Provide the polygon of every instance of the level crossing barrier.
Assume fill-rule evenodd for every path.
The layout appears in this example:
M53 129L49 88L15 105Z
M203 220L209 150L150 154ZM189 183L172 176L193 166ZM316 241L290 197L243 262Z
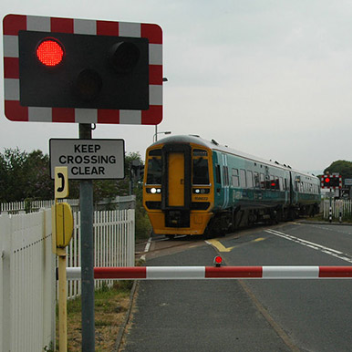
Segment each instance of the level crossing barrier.
M196 279L352 279L352 266L222 266L218 267L210 266L148 266L144 267L108 267L110 268L98 267L94 268L94 279L135 280L173 280ZM67 280L76 280L80 279L81 267L67 268Z

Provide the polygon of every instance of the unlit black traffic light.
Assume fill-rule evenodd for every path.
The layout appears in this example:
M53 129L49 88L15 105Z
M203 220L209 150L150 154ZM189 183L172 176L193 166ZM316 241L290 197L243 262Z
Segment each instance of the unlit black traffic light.
M149 44L147 38L140 38L64 33L52 33L33 31L19 31L19 65L20 87L20 102L22 106L71 108L120 109L133 110L144 110L149 109Z

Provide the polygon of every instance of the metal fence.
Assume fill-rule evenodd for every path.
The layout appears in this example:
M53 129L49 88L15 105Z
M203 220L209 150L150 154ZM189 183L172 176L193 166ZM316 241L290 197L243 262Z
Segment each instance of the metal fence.
M51 235L51 208L34 213L13 215L6 213L0 214L0 346L0 351L20 352L24 351L33 352L41 351L55 341L56 270L56 257L52 254ZM134 209L118 211L95 211L94 218L95 261L95 266L134 266L135 240L135 214ZM73 214L75 222L73 238L67 250L68 256L67 265L71 267L80 266L80 217L78 212ZM80 283L79 280L68 283L68 294L69 298L75 297L80 294ZM99 280L96 286L103 285Z

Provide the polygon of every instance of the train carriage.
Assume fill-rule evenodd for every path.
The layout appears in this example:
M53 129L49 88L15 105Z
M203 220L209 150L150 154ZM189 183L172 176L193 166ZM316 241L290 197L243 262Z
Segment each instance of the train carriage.
M151 145L146 151L146 162L143 186L143 204L148 213L155 233L172 236L177 234L198 235L220 235L241 226L264 221L268 222L285 220L301 214L312 214L317 211L320 198L319 178L292 170L286 166L264 160L221 146L215 141L209 142L197 136L171 136L163 139Z

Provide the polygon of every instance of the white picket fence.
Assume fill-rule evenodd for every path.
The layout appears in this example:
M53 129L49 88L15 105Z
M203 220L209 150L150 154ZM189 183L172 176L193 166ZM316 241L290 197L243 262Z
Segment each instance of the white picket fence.
M30 212L37 211L42 208L50 208L53 203L54 205L54 200L42 200L38 201L26 201L7 203L0 203L0 213L8 212L14 214L16 214L22 211Z
M0 203L0 213L7 212L13 214L17 214L21 212L33 212L38 211L43 208L49 208L54 204L54 200L29 200L25 201L8 203ZM131 209L135 208L136 199L136 195L131 195L127 196L117 196L113 199L108 200L104 200L94 204L94 209L99 211L108 209L112 207L112 208L116 210ZM65 199L64 202L67 202L71 207L74 212L79 210L79 199Z
M331 203L332 209L332 214L333 218L339 219L341 213L342 219L346 218L352 218L352 201L350 200L332 199ZM323 218L328 220L329 216L330 200L328 199L324 199L321 204L321 211L323 214Z
M56 272L56 257L52 254L51 235L51 209L46 209L35 213L12 215L6 213L0 214L0 346L0 351L23 352L38 352L50 347L55 340ZM120 211L94 212L95 266L134 266L135 234L134 209ZM68 257L68 266L80 266L80 234L79 213L74 213L75 222L73 239L67 249ZM68 287L69 297L76 297L80 292L80 282L69 282Z
M129 209L128 210L112 211L99 211L94 212L94 247L95 251L94 262L94 267L135 266L135 209ZM80 212L74 213L74 231L72 239L67 249L67 267L81 267L80 255L81 243L80 237L81 235L80 229ZM70 280L68 284L68 298L74 298L81 294L81 284L80 280ZM111 287L113 280L96 280L95 285L96 289L101 288L104 283Z
M36 213L12 216L5 214L0 215L0 248L2 254L0 272L0 313L0 343L1 351L42 351L44 347L49 348L50 343L54 341L55 331L55 258L52 254L51 245L51 210L47 210Z

